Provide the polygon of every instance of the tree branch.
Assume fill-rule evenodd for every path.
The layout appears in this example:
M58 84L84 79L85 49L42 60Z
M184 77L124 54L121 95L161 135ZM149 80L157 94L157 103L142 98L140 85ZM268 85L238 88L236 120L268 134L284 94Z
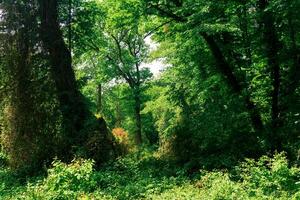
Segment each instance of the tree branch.
M168 24L175 20L176 19L172 19L168 21L161 24L153 29L147 33L145 34L143 38L145 39L151 35L155 32L160 28L167 24Z

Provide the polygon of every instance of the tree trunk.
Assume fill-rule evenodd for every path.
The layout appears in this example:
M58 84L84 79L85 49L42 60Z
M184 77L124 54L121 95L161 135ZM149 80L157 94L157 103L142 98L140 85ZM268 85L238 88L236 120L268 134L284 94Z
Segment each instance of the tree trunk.
M36 125L33 121L35 116L31 116L34 112L34 105L30 89L31 85L30 79L31 71L31 66L29 62L30 58L29 33L28 21L25 20L25 24L20 25L20 27L23 25L16 34L16 56L14 57L10 67L11 72L14 76L15 87L12 91L11 102L10 104L11 116L7 117L10 129L3 138L6 138L7 142L3 142L3 147L6 149L7 153L10 157L9 164L12 169L21 169L34 164L34 151L35 153L34 144L35 138L38 133ZM21 22L21 19L17 20Z
M55 82L61 111L63 118L63 124L65 133L63 141L61 145L62 147L60 156L65 159L68 160L72 159L77 150L84 151L89 155L96 156L95 160L97 161L106 156L109 147L104 147L111 142L109 142L106 135L107 132L105 122L104 120L100 120L96 123L96 119L93 115L87 108L84 103L83 98L77 87L75 76L72 66L71 54L64 41L62 33L60 29L58 17L58 5L57 0L39 0L39 4L41 21L41 37L44 47L49 53L49 58L51 66L51 72ZM88 127L89 131L85 133L85 123L89 120L95 121L91 127ZM97 153L93 151L97 149ZM100 151L105 150L105 153Z
M204 38L208 45L213 55L216 60L218 70L221 72L228 84L236 94L241 95L243 88L234 74L230 66L218 45L214 39L213 36L211 36L205 33L201 33L202 37ZM257 134L261 134L264 128L264 126L261 117L257 108L253 101L251 100L249 95L248 94L245 98L244 96L246 107L251 118L252 124Z
M116 121L115 126L117 127L121 127L122 125L122 120L123 120L121 108L120 104L120 100L119 93L116 101L116 105L115 103L116 107Z
M288 99L292 99L294 98L292 98L297 88L300 81L300 51L296 41L296 33L295 28L296 24L293 23L293 17L291 13L291 11L289 11L288 22L289 32L291 43L291 53L293 61L293 65L291 66L289 74L288 79L290 82L288 85L288 87L286 90L286 95L290 98ZM288 103L293 103L293 101L291 102Z
M141 106L140 93L140 89L138 86L134 92L135 108L135 115L136 123L135 138L135 142L137 145L141 145L142 143L142 134L141 113Z
M51 72L55 82L58 95L58 99L60 104L60 109L62 113L64 130L66 135L69 139L64 141L64 147L61 152L66 159L70 159L72 155L72 146L82 144L83 137L79 137L81 129L83 128L83 123L86 118L87 113L76 85L75 75L71 63L71 55L63 39L62 33L60 29L58 18L58 9L57 0L40 0L39 3L40 7L41 25L41 37L44 47L49 53L49 57L51 65Z
M98 89L97 94L98 92L97 108L97 112L101 114L102 114L102 85L100 84L98 84Z
M1 66L5 71L5 75L9 83L13 85L6 94L5 101L3 105L3 118L3 130L0 141L0 145L8 156L8 164L11 169L21 172L27 175L31 175L39 171L46 162L49 156L53 155L49 149L51 142L48 132L44 134L46 125L44 121L46 115L48 116L44 109L40 104L46 102L39 95L34 94L40 90L35 82L39 75L36 74L35 63L32 59L37 55L33 48L36 43L35 32L36 21L35 12L23 12L35 8L31 1L18 1L13 4L8 2L3 3L2 8L7 14L3 18L1 22L4 28L1 34L5 39L1 37L1 60ZM0 123L0 129L2 128Z
M276 29L274 24L275 22L272 15L271 11L266 10L268 4L267 0L259 0L259 7L261 12L261 22L263 26L263 40L265 44L267 60L269 66L271 70L271 73L273 90L271 95L272 99L271 112L272 122L272 130L268 137L271 146L271 150L281 149L281 140L278 134L280 109L279 110L280 75L280 66L278 56L280 43L277 35L276 34Z

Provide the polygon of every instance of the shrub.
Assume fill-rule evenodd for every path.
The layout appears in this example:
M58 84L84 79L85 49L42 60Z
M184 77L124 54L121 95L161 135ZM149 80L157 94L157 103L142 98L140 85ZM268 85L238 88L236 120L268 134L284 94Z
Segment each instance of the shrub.
M112 133L115 139L116 143L116 148L118 152L117 153L121 155L123 155L127 154L130 150L130 142L128 137L128 133L122 128L114 128L112 131Z
M201 195L207 199L280 199L300 199L300 183L299 185L300 172L299 168L293 167L289 167L287 160L283 152L279 154L275 154L274 157L263 156L257 161L252 159L248 159L238 167L234 174L237 174L238 176L225 172L205 172L200 181L197 181L195 185L199 187L202 191Z
M284 153L275 154L273 158L266 156L261 157L258 161L252 160L254 159L249 159L239 167L240 173L243 181L248 190L255 194L258 189L263 195L269 195L280 196L284 192L294 193L300 190L300 185L298 181L300 180L300 169L296 167L290 167Z
M30 199L75 199L81 196L94 190L96 186L96 182L92 179L94 162L90 160L76 159L78 160L73 160L70 164L66 164L56 160L53 163L53 168L49 169L47 178L46 178L35 185L28 185L28 192Z
M151 152L143 151L131 154L117 159L113 162L107 163L98 171L93 170L94 161L78 159L69 164L65 164L59 161L53 161L53 168L48 170L48 176L42 180L32 182L24 189L24 185L18 185L16 180L8 170L0 171L0 180L4 182L0 187L0 199L63 199L118 199L122 200L139 199L151 199L155 200L172 199L192 199L225 200L229 199L246 200L263 200L267 199L294 200L300 199L300 172L299 168L289 165L284 153L275 154L273 157L264 156L257 160L249 159L242 163L232 171L202 171L191 178L187 176L185 168L180 168L173 162L168 162L155 157Z

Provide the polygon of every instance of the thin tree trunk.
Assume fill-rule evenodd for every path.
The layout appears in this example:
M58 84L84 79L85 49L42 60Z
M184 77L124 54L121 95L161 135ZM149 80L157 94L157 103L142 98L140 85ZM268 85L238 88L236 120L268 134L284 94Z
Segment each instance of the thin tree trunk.
M140 89L138 86L135 91L134 97L135 103L135 112L136 126L135 137L135 141L137 145L141 145L143 141L142 140L142 131L141 114L141 106L140 93Z
M116 127L121 127L122 125L122 115L120 106L120 102L119 93L117 98L116 105L116 125L115 123Z
M98 96L97 109L98 113L102 114L102 85L100 84L98 84L98 92L97 90Z
M280 109L279 108L280 81L280 66L278 57L279 51L279 47L280 43L278 37L276 33L276 29L274 24L275 22L273 18L272 13L268 10L266 10L268 4L267 0L259 0L259 6L261 13L262 11L261 18L261 22L263 26L263 40L265 43L266 52L267 60L268 64L271 69L271 73L273 90L271 95L272 99L271 113L272 121L272 131L269 135L269 140L271 147L271 151L276 149L281 150L281 142L278 134Z
M300 79L300 51L298 45L297 47L296 38L296 33L295 28L293 22L293 17L291 13L289 13L288 19L289 33L291 41L291 53L293 61L293 65L292 65L290 70L288 79L290 82L286 91L288 92L286 94L291 97L294 95L296 89L297 89Z

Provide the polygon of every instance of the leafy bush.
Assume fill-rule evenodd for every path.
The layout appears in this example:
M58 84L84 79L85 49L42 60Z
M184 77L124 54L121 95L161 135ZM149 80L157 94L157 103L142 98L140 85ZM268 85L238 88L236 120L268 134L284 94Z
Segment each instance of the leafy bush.
M288 199L300 199L300 186L299 182L300 176L300 169L295 167L289 167L287 160L283 152L279 154L275 154L273 158L265 156L262 157L257 161L250 159L240 165L235 172L235 176L227 172L206 172L199 182L198 180L195 185L201 188L203 197L207 199Z
M247 189L250 193L254 195L258 191L265 195L280 196L286 192L290 194L300 191L300 186L299 182L300 178L300 169L296 167L289 167L288 161L283 153L278 153L280 154L275 154L273 158L265 156L261 157L258 161L254 161L253 159L249 159L239 167L240 173L244 183Z
M177 199L184 200L192 199L225 200L229 199L246 200L268 199L295 200L300 199L300 169L289 165L284 153L275 154L273 157L262 156L259 160L248 159L231 171L217 170L219 171L201 171L191 178L187 176L187 171L183 168L181 168L173 162L157 157L150 151L132 153L124 157L107 164L98 171L93 171L93 161L78 159L69 164L65 164L59 161L54 161L53 168L48 170L48 176L42 180L33 182L26 187L18 185L14 185L17 180L7 171L0 171L0 178L3 182L0 188L0 199L73 199L111 199L126 200L141 199L166 200Z
M116 148L118 152L117 153L121 155L124 155L130 151L130 141L128 137L128 133L122 128L114 128L112 131L112 133L115 139L116 143Z
M83 194L94 190L96 186L96 183L93 179L93 168L94 162L90 160L76 159L78 160L73 160L70 164L66 164L59 161L53 161L53 168L49 169L47 178L42 181L38 182L37 185L28 185L29 198L34 199L75 199Z
M6 168L1 168L0 166L0 199L6 199L10 200L11 199L15 199L15 196L20 193L24 191L26 191L26 187L21 183L21 179L19 179L13 171Z

